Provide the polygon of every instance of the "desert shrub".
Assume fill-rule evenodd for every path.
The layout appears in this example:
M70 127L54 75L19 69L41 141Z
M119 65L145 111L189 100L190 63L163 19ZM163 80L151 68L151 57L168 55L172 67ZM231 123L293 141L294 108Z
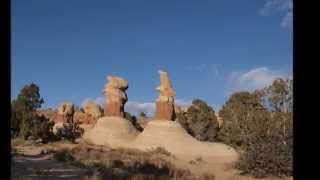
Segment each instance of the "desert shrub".
M41 115L42 116L36 116L34 120L32 121L31 126L31 136L32 136L36 139L42 139L44 143L54 139L54 135L52 130L54 125L54 122L49 121L46 117Z
M266 123L270 121L270 113L264 109L258 96L255 95L248 92L238 92L231 95L231 96L219 112L219 116L224 120L223 125L220 129L217 138L218 140L230 145L234 147L243 149L247 148L251 138L256 134L261 133L267 129Z
M244 173L251 174L258 177L271 176L292 175L293 125L292 114L292 99L290 89L290 85L284 84L292 82L276 79L272 85L261 90L257 90L253 93L247 92L238 92L233 94L228 100L220 111L219 116L223 118L224 122L218 134L217 139L238 149L244 151L237 166Z
M125 119L126 119L131 122L131 123L134 127L135 129L141 132L144 130L137 121L137 120L136 116L134 116L127 112L125 112Z
M139 180L146 179L205 179L209 176L214 180L214 175L194 176L189 170L177 168L169 161L158 155L166 151L160 150L162 151L157 150L157 154L152 151L146 152L135 149L127 149L123 148L115 149L92 146L82 144L70 150L63 150L62 152L55 156L57 160L68 162L83 167L85 167L92 170L92 175L87 179L122 179L124 180L135 179Z
M68 149L63 149L61 150L56 152L53 157L55 159L58 161L65 162L70 162L74 161L74 159L72 155L70 154Z
M186 112L182 112L177 114L177 119L180 124L184 127L189 134L199 140L204 141L215 141L218 129L218 123L217 118L215 114L215 112L212 107L208 106L204 101L197 99L193 101L191 106L190 106Z
M150 153L161 154L168 156L173 156L171 153L164 148L162 147L157 147L155 148L150 151Z
M60 138L58 139L63 139L68 140L72 142L73 142L78 138L82 136L84 132L84 129L80 127L78 122L73 122L75 123L64 123L62 127L57 129L56 137Z
M255 177L278 176L292 176L292 166L293 162L292 157L292 139L285 143L281 141L276 137L267 137L269 138L257 139L252 142L247 150L240 158L236 166L238 168L245 174L245 173L254 175Z
M144 112L140 112L139 116L141 117L139 118L148 118L146 113Z

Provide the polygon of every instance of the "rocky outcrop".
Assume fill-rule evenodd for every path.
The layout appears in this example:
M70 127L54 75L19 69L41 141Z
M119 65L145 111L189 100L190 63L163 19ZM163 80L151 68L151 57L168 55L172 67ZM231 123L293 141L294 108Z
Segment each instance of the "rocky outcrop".
M218 124L218 126L220 129L223 123L223 119L218 115L220 114L216 113L215 114L217 118Z
M85 103L84 103L83 107L84 113L91 116L95 119L97 119L103 116L103 109L100 107L101 106L93 101L89 101Z
M176 114L181 113L184 111L182 109L179 105L175 104L174 106L174 110Z
M174 120L175 118L175 111L174 98L176 94L173 88L170 80L168 76L167 72L161 71L162 70L159 71L160 77L160 86L156 88L159 92L160 93L158 98L156 101L156 106L155 119Z
M107 78L108 82L105 87L104 92L106 96L107 101L106 99L105 115L107 116L111 116L124 117L124 106L128 99L125 91L128 89L128 81L119 77L112 76L108 76Z
M74 117L74 122L76 122L80 124L91 125L95 124L95 123L97 119L92 116L89 114L87 114L83 112L79 111L80 112L75 112Z
M71 123L73 122L74 108L74 104L70 102L63 102L58 108L57 118L56 116L54 119L55 123L59 122L66 123Z

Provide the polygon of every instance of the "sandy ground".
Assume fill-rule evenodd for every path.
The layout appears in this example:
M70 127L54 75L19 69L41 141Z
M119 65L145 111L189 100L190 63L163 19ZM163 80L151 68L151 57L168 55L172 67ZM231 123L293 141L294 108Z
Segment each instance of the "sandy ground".
M41 151L48 148L48 146L37 146L31 145L25 144L27 145L15 146L18 152L18 155L12 155L11 168L11 179L18 180L32 179L33 180L46 180L44 179L53 180L59 180L64 179L77 180L82 179L88 174L87 170L66 164L58 162L53 159L53 154L43 155L42 156ZM74 145L66 144L62 144L57 145L53 145L58 149L64 147L71 147Z
M119 147L136 148L142 150L146 150L157 147L163 147L174 155L175 159L168 159L179 168L188 168L192 173L197 174L207 173L214 174L217 180L258 180L255 178L244 176L240 176L238 171L233 168L233 164L238 160L239 156L237 152L232 148L224 144L203 142L197 140L189 135L178 123L170 121L162 121L156 120L149 122L142 133L138 134L134 131L131 131L127 121L122 123L120 118L108 118L104 117L100 123L98 122L94 128L85 136L99 144L103 144L106 142L113 147ZM34 146L29 145L21 146L16 146L20 154L25 155L13 156L12 174L17 180L21 177L26 177L30 179L79 179L84 177L87 172L83 169L57 162L49 155L40 155L41 149L50 147L54 149L71 148L75 145L68 143L58 143L44 146ZM280 178L266 178L261 180L276 180ZM129 131L134 133L128 136ZM96 133L92 131L96 128ZM284 178L288 180L293 178Z
M12 179L17 180L27 179L46 180L46 179L53 180L69 179L73 180L85 179L89 172L88 170L79 168L74 166L59 162L55 161L52 157L52 154L46 155L41 155L41 151L48 148L57 150L63 148L71 148L77 145L62 142L46 145L26 145L14 146L18 151L18 155L12 155ZM190 160L195 156L185 155L180 155L175 158L169 158L167 159L178 167L183 168L188 168L191 172L195 174L208 173L213 173L216 177L217 180L280 180L280 178L267 178L259 179L251 177L245 176L240 176L237 170L234 169L231 164L223 163L231 159L224 159L227 157L201 157L200 161L193 159L193 163L190 163ZM291 178L285 178L285 180L293 179Z

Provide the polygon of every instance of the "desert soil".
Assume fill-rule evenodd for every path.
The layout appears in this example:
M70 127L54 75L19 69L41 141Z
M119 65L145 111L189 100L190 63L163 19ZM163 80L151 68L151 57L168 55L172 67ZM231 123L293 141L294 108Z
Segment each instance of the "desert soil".
M45 179L54 180L69 179L74 180L85 179L88 177L89 171L81 168L57 161L52 158L53 154L42 155L41 151L48 148L57 150L63 148L71 148L77 145L64 142L59 142L61 143L57 143L46 145L37 145L27 144L19 145L15 146L17 153L12 155L12 166L11 175L12 179L17 180L28 180L26 179L47 180ZM271 178L257 179L252 177L244 176L239 175L239 172L230 165L221 162L229 161L223 157L202 157L202 160L198 161L194 160L195 163L190 163L189 159L195 158L187 155L179 155L181 156L176 156L175 160L167 159L173 162L177 166L183 168L188 168L192 172L198 174L207 172L215 174L217 180L281 180L278 178ZM293 178L284 178L288 180Z
M86 169L82 169L74 166L58 162L53 159L53 154L51 153L46 155L41 153L41 151L49 147L45 145L40 145L24 144L22 145L15 146L17 153L12 155L11 164L11 179L16 180L30 180L28 179L37 180L46 180L44 179L52 180L58 180L64 179L77 180L82 179L89 173ZM59 149L63 147L70 147L74 146L68 143L64 144L62 143L60 144L54 144L55 149Z

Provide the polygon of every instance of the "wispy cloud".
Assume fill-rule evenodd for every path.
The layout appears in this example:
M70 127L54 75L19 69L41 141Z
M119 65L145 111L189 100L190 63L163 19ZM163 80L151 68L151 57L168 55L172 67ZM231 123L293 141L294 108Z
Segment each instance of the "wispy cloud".
M250 70L246 72L235 72L231 73L228 79L227 83L229 87L231 92L246 90L246 91L250 91L268 86L272 83L274 79L279 78L283 78L287 77L284 72L272 71L270 70L266 67L258 67L260 68L255 68Z
M139 115L139 113L143 112L150 116L151 116L154 114L155 110L155 102L151 102L135 101L128 101L125 105L125 111L135 115ZM93 101L97 103L102 107L106 106L105 105L105 98L103 97L98 97L94 99L92 98L86 98L82 103L82 107L83 105L83 104L89 101ZM178 105L182 107L188 107L193 102L190 100L176 99L175 102Z
M190 106L192 104L192 100L186 100L180 99L176 99L175 102L177 105L183 108Z
M153 102L146 102L132 101L128 101L125 105L125 111L130 113L133 114L137 115L141 112L143 112L150 116L150 115L154 114L155 110L155 103Z
M280 26L284 28L292 29L293 21L293 1L291 0L266 0L266 1L263 8L260 11L260 15L265 16L267 16L271 14L271 13L280 12L285 13L285 14L281 21Z
M138 115L141 112L145 112L147 115L152 116L154 113L156 108L155 103L156 102L148 102L132 101L128 101L125 105L125 111L132 113L130 114L134 114ZM178 105L183 108L186 107L190 106L192 102L191 100L176 99L175 102Z

